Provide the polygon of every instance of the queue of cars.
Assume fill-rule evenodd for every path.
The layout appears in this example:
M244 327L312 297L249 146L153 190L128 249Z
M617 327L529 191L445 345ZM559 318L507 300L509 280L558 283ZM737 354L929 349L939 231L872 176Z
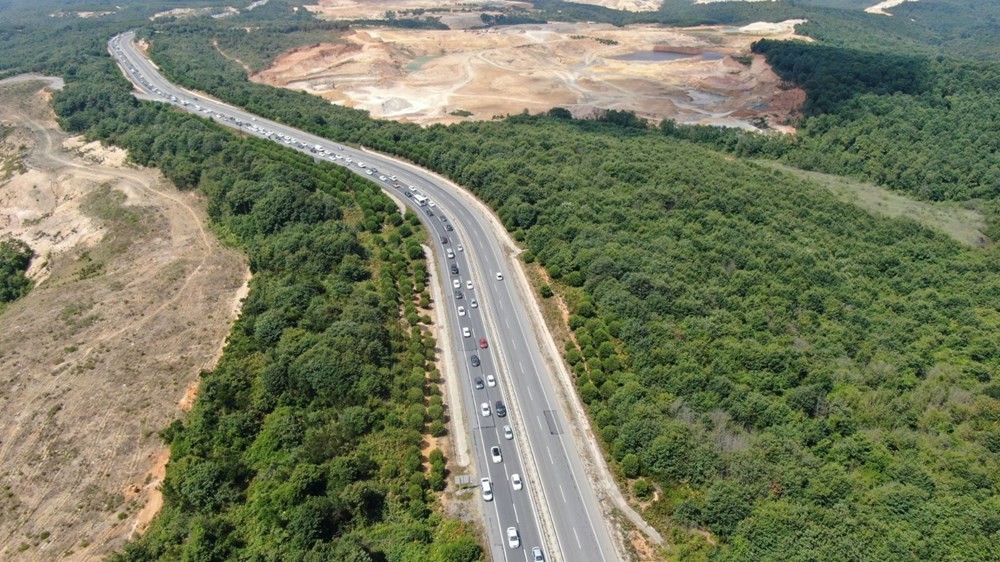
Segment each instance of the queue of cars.
M377 168L360 161L356 162L350 157L342 153L344 146L337 146L332 150L318 144L311 145L301 140L269 128L253 117L248 121L214 109L210 102L193 95L187 98L166 92L152 83L142 72L126 58L120 44L122 37L118 35L109 42L112 53L136 82L142 86L146 92L157 96L163 101L223 122L227 122L254 135L314 154L318 157L345 166L355 166L364 171L364 174L402 191L403 187L395 175L380 174ZM430 207L424 210L428 216L434 216L433 208L437 207L436 203L418 190L415 186L411 185L402 193L422 207ZM488 417L495 413L498 418L506 417L506 408L502 400L495 400L492 410L489 402L481 403L481 416ZM475 390L497 387L497 380L493 374L486 374L485 383L482 377L475 377ZM509 548L520 548L520 537L516 527L507 527L506 532ZM492 481L488 478L480 478L484 501L493 501L494 497ZM490 448L490 459L497 465L504 461L499 444ZM512 490L521 491L525 485L520 475L516 473L510 476ZM544 556L540 547L533 547L532 552L534 562L544 562ZM456 300L462 299L461 281L456 279L453 283ZM503 439L513 440L514 436L510 425L503 425ZM442 213L439 218L447 232L454 232L454 228ZM486 337L479 339L479 347L486 350L489 346ZM480 361L476 354L471 357L473 367L480 367ZM448 247L447 252L448 259L456 259L456 252ZM478 299L470 298L470 308L478 308ZM462 327L463 337L472 337L468 327ZM459 274L458 264L452 264L450 270L455 275ZM473 282L466 279L465 290L473 290ZM458 312L463 318L466 314L466 308L459 306ZM456 251L464 253L464 247L459 243ZM445 236L441 236L442 243L447 244L450 240ZM496 280L503 280L502 273L496 272Z

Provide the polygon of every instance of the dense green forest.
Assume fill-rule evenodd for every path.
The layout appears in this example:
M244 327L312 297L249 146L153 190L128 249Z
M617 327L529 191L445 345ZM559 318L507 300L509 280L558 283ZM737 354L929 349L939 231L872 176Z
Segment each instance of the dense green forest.
M919 197L963 201L979 197L988 211L996 205L996 66L953 59L960 36L933 45L925 28L911 29L897 18L867 18L894 31L882 55L827 39L818 45L764 42L757 46L783 77L806 88L810 101L797 140L670 124L654 130L629 115L611 111L602 122L573 121L563 112L428 129L377 120L304 94L251 84L242 68L218 54L212 38L234 50L252 50L252 43L227 38L224 24L201 19L146 28L155 60L171 78L275 119L328 136L394 153L449 175L489 203L527 249L523 259L543 265L570 304L574 341L565 352L609 459L639 497L654 483L663 492L645 514L669 533L678 559L736 561L1000 560L1000 377L998 249L972 250L907 220L877 219L810 184L699 145L869 178ZM414 305L423 282L412 217L398 217L369 184L252 139L236 139L195 118L131 101L117 79L74 83L57 101L66 126L124 145L142 162L158 165L180 184L209 193L213 220L249 251L258 277L226 354L189 420L164 431L174 445L166 512L152 532L128 550L124 559L225 558L295 559L266 547L281 544L304 556L479 557L467 533L429 511L435 471L406 473L419 459L379 456L387 442L410 448L435 420L433 386L423 381L428 339L414 331ZM316 365L366 335L369 364L333 387L317 385ZM832 8L812 5L718 6L735 21L763 10ZM268 50L283 43L276 26L257 37ZM107 77L111 65L94 63L73 73ZM707 528L719 542L714 547L684 527ZM960 0L926 0L933 10ZM413 321L399 326L394 306ZM866 16L844 12L845 23ZM833 19L819 27L833 34Z
M0 311L4 304L20 298L30 290L32 283L25 275L34 254L30 247L21 240L13 238L0 239Z

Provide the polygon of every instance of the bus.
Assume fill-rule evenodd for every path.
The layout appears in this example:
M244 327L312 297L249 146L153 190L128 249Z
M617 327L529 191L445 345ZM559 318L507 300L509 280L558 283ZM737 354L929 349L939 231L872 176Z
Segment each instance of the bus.
M413 195L413 199L417 202L419 206L426 206L428 201L428 199L426 196L418 194Z

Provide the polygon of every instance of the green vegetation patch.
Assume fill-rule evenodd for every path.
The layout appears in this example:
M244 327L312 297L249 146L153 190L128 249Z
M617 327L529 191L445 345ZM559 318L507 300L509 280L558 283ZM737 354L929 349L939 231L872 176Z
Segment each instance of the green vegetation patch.
M32 283L25 275L34 253L25 241L10 237L0 239L0 311L2 311L2 305L17 299L26 294L32 288Z

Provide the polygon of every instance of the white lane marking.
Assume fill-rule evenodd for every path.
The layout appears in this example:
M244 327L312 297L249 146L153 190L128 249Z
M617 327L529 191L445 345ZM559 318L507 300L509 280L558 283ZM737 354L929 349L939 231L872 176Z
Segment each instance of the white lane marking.
M580 540L579 536L575 527L573 527L573 532L575 536L577 544L578 544L578 548L582 549L582 544Z
M559 489L563 499L564 503L568 503L564 491L562 484L559 484Z
M550 449L547 445L546 448L550 461L551 464L555 465L555 463ZM560 491L561 489L561 484L560 486ZM565 500L565 495L564 498Z
M529 397L529 401L532 401L533 403L533 395L530 389L530 386L525 386L526 389Z

